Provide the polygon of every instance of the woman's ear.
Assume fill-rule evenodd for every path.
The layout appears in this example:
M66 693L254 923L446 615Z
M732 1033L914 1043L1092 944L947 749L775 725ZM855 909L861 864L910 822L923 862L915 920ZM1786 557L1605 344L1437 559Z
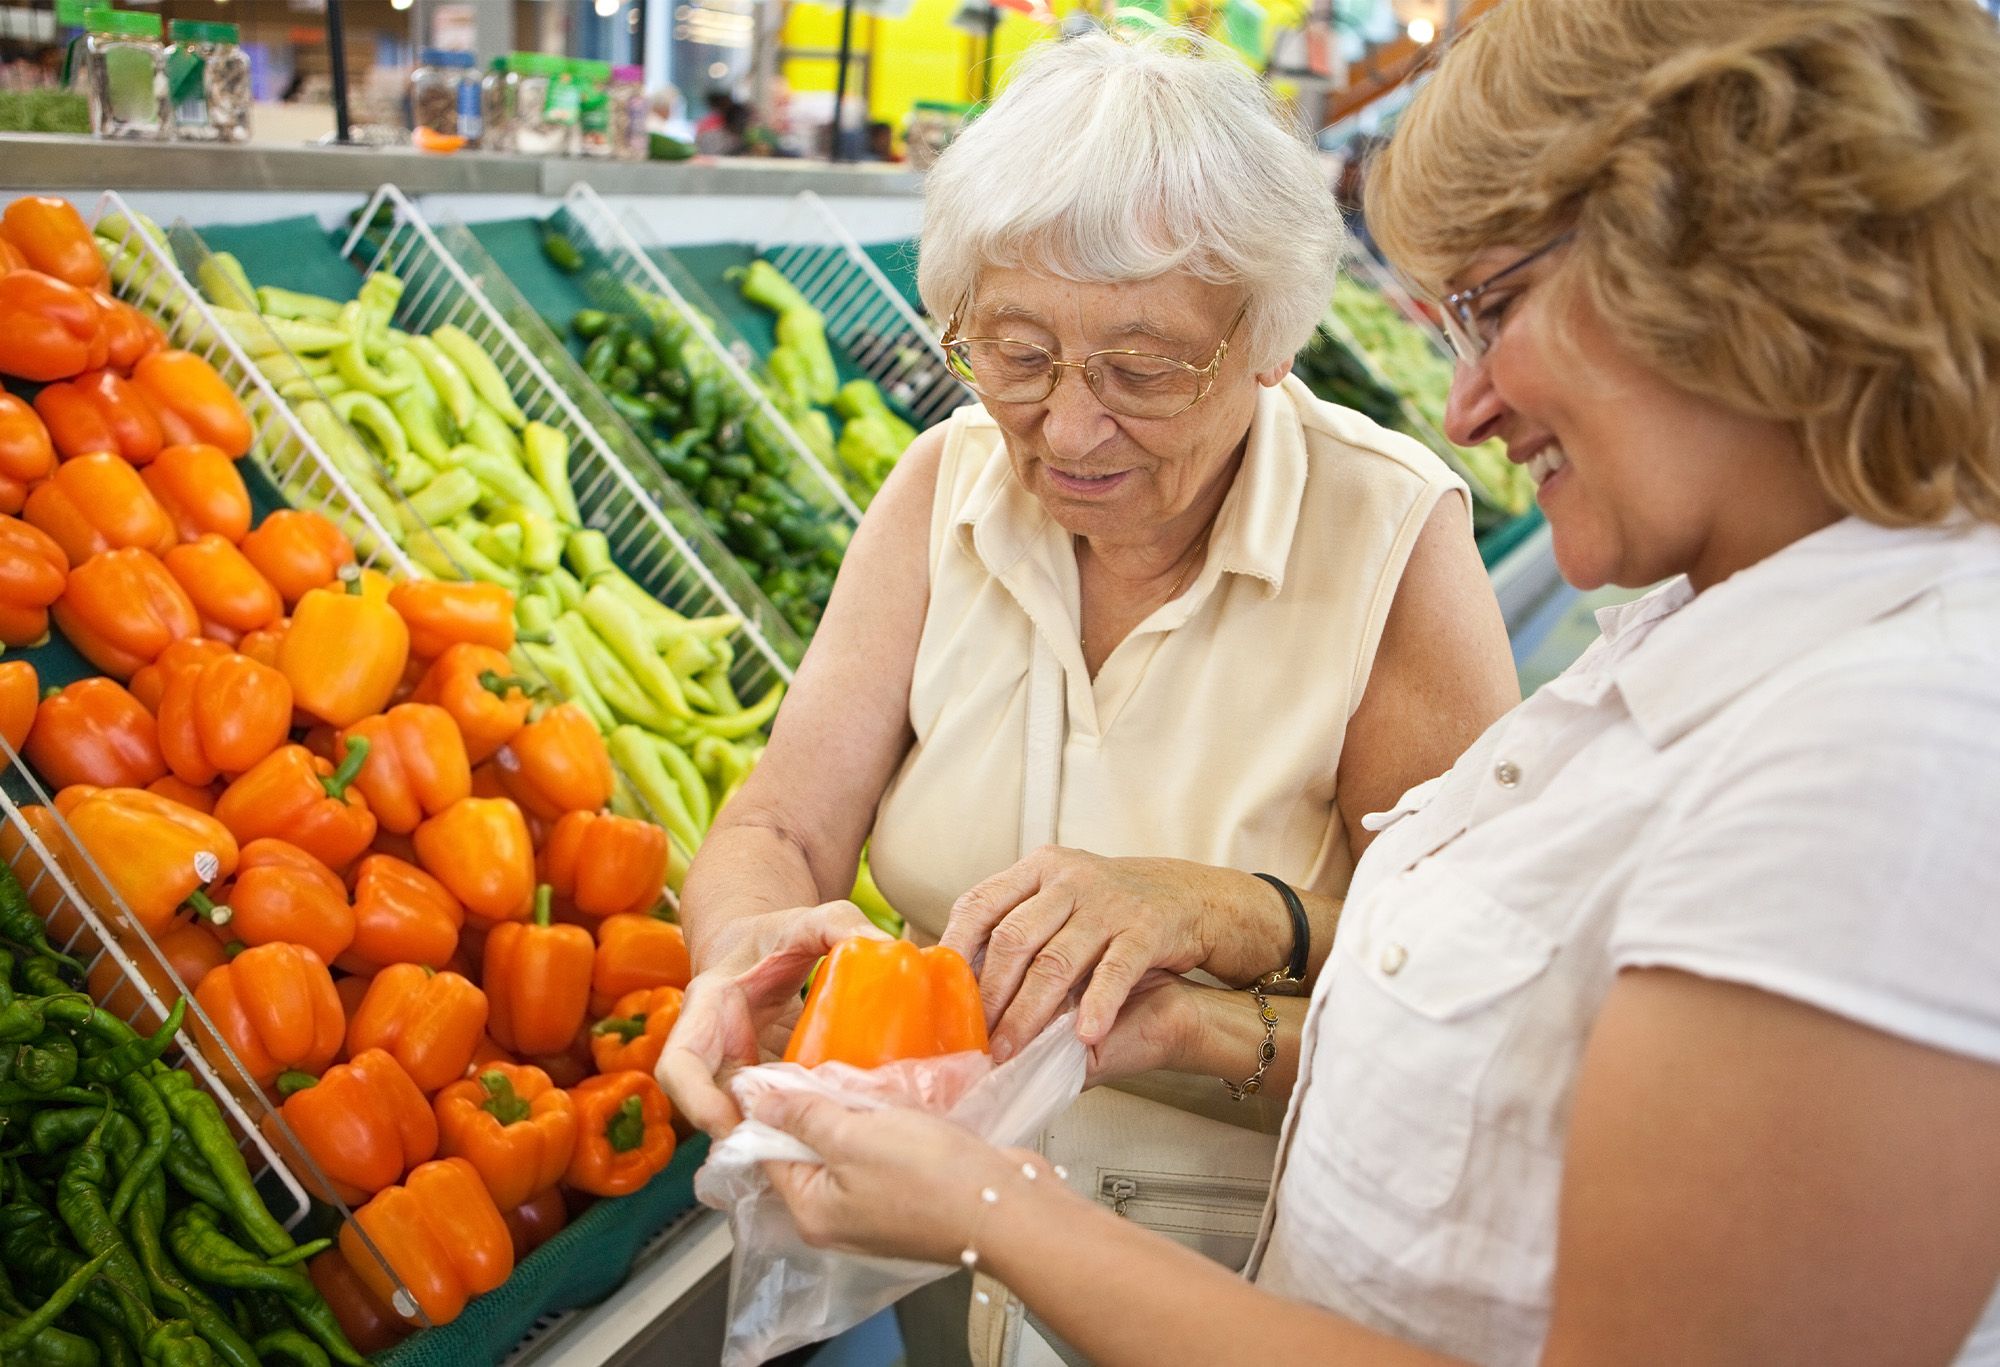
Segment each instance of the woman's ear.
M1274 387L1292 372L1294 363L1293 358L1287 358L1278 364L1256 375L1257 382L1266 387Z

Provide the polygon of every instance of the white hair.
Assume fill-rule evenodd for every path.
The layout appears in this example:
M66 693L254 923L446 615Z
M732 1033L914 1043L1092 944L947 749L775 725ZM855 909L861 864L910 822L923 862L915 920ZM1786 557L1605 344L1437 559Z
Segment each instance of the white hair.
M1240 61L1209 39L1186 32L1097 33L1038 45L1022 58L1003 94L957 138L927 175L920 246L919 290L932 315L947 320L986 267L1023 267L1086 283L1133 283L1184 270L1208 282L1246 285L1249 297L1241 347L1256 370L1287 360L1307 341L1329 301L1347 240L1333 196L1309 143L1281 113L1269 91Z

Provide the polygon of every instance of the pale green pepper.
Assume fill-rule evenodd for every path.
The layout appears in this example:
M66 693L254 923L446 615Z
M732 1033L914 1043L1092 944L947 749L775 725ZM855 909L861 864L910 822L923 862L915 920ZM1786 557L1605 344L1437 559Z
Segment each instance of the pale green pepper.
M372 394L357 391L338 394L329 400L330 407L358 435L375 443L374 456L387 469L393 471L410 449L404 429L388 405Z
M477 403L477 397L465 375L437 344L427 337L411 336L407 344L408 349L416 355L440 400L455 423L462 427L471 420Z
M437 474L431 481L409 496L409 509L424 523L434 527L450 524L471 511L483 493L479 482L468 470L450 469Z
M347 335L332 352L338 374L351 386L382 398L390 398L409 388L411 381L407 374L396 374L380 369L369 359L367 344L369 321L360 302L353 302L343 307L340 322Z
M693 715L680 679L650 645L643 623L624 598L602 583L587 589L580 611L620 661L627 666L652 699L673 716L685 717Z
M526 425L527 418L515 401L500 371L486 351L469 335L456 326L448 324L432 331L431 338L460 370L482 400L496 410L509 426L518 430Z
M555 517L569 526L581 526L583 521L571 484L569 472L570 444L567 437L557 429L539 422L531 422L526 426L523 436L524 459L531 474L553 504Z
M285 319L309 320L333 323L338 321L341 305L337 300L266 286L256 289L256 298L259 310L267 315Z
M481 446L462 443L449 452L447 460L451 466L471 471L490 494L490 502L499 507L518 505L545 517L553 518L554 511L540 488L520 465Z
M257 293L238 259L229 252L216 252L208 255L196 268L196 282L203 296L212 304L233 309L255 312L259 307Z
M665 827L673 839L690 850L699 848L701 833L686 805L686 799L680 785L668 770L652 736L635 726L618 726L606 736L607 748L614 762L630 782L638 798L649 810L654 820Z

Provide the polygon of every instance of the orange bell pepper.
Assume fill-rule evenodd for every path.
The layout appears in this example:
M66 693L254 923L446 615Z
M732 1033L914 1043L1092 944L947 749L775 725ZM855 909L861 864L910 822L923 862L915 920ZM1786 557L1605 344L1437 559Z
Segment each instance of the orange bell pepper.
M329 966L348 950L354 937L355 921L345 886L331 870L308 853L281 841L261 838L242 846L237 875L226 896L233 915L230 925L236 938L251 946L283 941L311 949Z
M167 683L175 673L186 668L195 668L230 657L235 653L223 642L197 636L174 641L154 661L135 672L126 687L150 711L157 714L163 702Z
M41 419L29 405L13 395L0 392L0 513L15 514L21 511L30 487L49 476L55 468L56 460L53 444Z
M86 985L92 997L103 1009L133 1024L134 1028L149 1033L164 1021L164 1013L152 1006L116 958L106 953L93 962ZM176 925L154 939L161 957L192 993L208 973L228 962L222 943L201 921ZM158 968L151 956L141 952L133 954L142 975L168 1012L182 994L169 975Z
M411 964L441 971L458 947L465 912L447 888L420 868L394 856L378 853L368 855L355 868L352 887L355 930L353 942L340 964L355 971L373 973L387 964Z
M0 661L0 734L15 753L20 752L36 719L40 703L40 689L39 678L34 666L27 660Z
M399 1063L383 1049L368 1049L314 1079L302 1073L281 1073L277 1086L285 1097L278 1114L332 1186L333 1195L352 1206L389 1186L438 1153L439 1126L429 1101Z
M172 523L177 541L192 542L204 534L216 534L232 544L240 543L248 532L253 512L247 488L235 465L216 446L198 444L166 446L141 472L142 481Z
M597 811L609 801L614 785L614 772L604 741L586 712L576 704L564 703L551 708L515 735L496 757L508 792L526 812L550 822L571 811Z
M920 949L910 942L854 937L837 944L819 969L783 1059L810 1067L830 1060L870 1069L897 1060L987 1049L988 1039L977 983L964 959L954 950L942 946Z
M81 289L96 289L104 282L107 271L90 229L73 205L61 198L31 195L14 199L0 216L0 231L32 270L44 272Z
M557 1187L546 1191L513 1210L503 1211L503 1217L512 1238L517 1264L560 1232L568 1222L567 1208L561 1189Z
M215 446L232 460L247 455L256 437L250 418L232 388L205 358L184 350L160 350L147 355L135 366L132 379L160 410L179 418L191 434L192 440Z
M595 1069L591 1051L591 1038L588 1028L578 1030L575 1037L560 1052L528 1056L523 1060L545 1071L557 1085L566 1089L574 1087L595 1073Z
M550 892L545 885L537 891L533 921L500 924L491 931L484 947L481 981L490 1003L489 1033L502 1047L528 1055L555 1053L570 1044L586 1019L595 949L589 932L580 926L551 924Z
M190 785L207 785L220 775L236 776L248 771L286 742L292 715L291 688L282 673L234 653L211 662L180 668L168 675L158 709L160 753L175 776Z
M106 451L74 457L60 464L52 476L29 491L21 515L60 544L73 566L105 551L130 547L161 554L175 543L173 525L134 468L115 453Z
M13 244L0 235L0 276L17 270L29 269L25 258Z
M505 1224L473 1167L463 1159L443 1158L420 1165L401 1186L388 1187L363 1206L340 1232L340 1251L356 1274L382 1302L394 1304L398 1281L432 1325L448 1323L462 1313L469 1298L500 1286L513 1271L512 1243Z
M417 964L393 964L374 975L367 992L347 1029L347 1043L351 1053L379 1047L393 1055L426 1094L434 1093L463 1076L486 1026L489 1010L486 994L457 972L436 972Z
M359 1277L339 1250L331 1249L312 1258L307 1267L314 1286L324 1298L349 1342L360 1352L371 1355L387 1351L415 1331L415 1325L398 1317Z
M15 270L0 276L0 373L36 382L60 381L107 364L108 346L100 308L89 292L35 270Z
M81 783L103 787L142 788L167 773L154 718L126 689L110 679L88 677L51 694L40 702L23 755L57 790Z
M483 644L504 652L515 645L514 595L503 586L476 582L451 583L437 580L410 580L396 584L390 595L391 606L402 616L410 632L412 654L422 658L436 658L452 645L463 643Z
M0 821L0 860L4 860L27 892L29 904L48 926L49 939L59 948L76 943L86 928L77 898L70 897L52 872L52 866L71 871L76 865L67 827L58 821L58 811L49 806L28 803L17 808L18 819ZM27 837L31 832L51 861L47 863Z
M675 1149L671 1105L651 1074L629 1071L591 1077L570 1090L578 1110L579 1136L565 1180L570 1187L599 1196L623 1196L639 1189L670 1163Z
M58 453L68 458L99 452L112 452L133 466L143 466L156 458L165 443L159 419L145 393L113 370L88 371L71 380L46 385L35 398L34 408L44 423Z
M369 748L358 740L339 769L297 744L280 747L231 783L217 803L215 816L243 842L274 836L304 850L335 870L343 870L367 849L378 824L362 795L352 784Z
M219 793L211 786L189 784L170 773L146 785L146 790L206 814L212 814Z
M186 592L201 618L203 635L235 644L246 633L267 628L283 617L283 605L277 590L262 576L234 544L220 534L209 533L168 550L162 559L167 569Z
M248 633L237 643L237 652L277 670L283 640L290 627L290 619L286 617L268 627Z
M435 704L450 714L460 731L470 763L477 765L488 759L517 734L526 723L536 687L514 676L508 656L491 647L463 642L445 649L428 668L411 697L417 702Z
M286 509L271 513L241 540L240 546L246 556L279 591L288 607L295 606L308 591L334 584L344 568L357 563L352 544L336 525L316 512Z
M409 703L394 707L384 714L359 721L342 732L335 755L343 759L353 738L366 737L370 746L356 781L382 829L401 834L413 832L422 822L470 795L471 776L463 742L450 714L433 705Z
M441 1155L463 1158L474 1167L499 1210L513 1210L558 1184L567 1169L577 1141L577 1113L571 1095L554 1085L546 1073L532 1066L495 1063L439 1092L434 1102Z
M592 1027L592 1056L600 1073L636 1071L651 1077L663 1052L666 1040L679 1018L684 998L683 990L674 986L638 990L618 999L609 1015Z
M691 978L691 961L680 926L649 915L622 914L606 918L596 927L597 945L593 969L593 1012L600 1016L611 1013L617 1001L634 992L664 986L686 988Z
M541 853L541 876L582 915L596 917L649 912L661 899L667 870L667 840L665 831L649 822L588 811L571 811L560 818L553 827Z
M147 355L166 346L165 335L154 321L129 303L115 299L99 290L92 294L100 309L107 348L107 367L122 374L128 374ZM162 422L163 432L169 424Z
M173 641L200 634L200 620L190 599L157 557L145 549L127 548L98 553L71 570L63 597L51 609L54 621L78 652L107 673L124 680L158 657Z
M536 882L533 851L527 826L519 809L509 800L468 797L419 825L412 837L422 866L450 890L463 906L469 922L482 928L526 918L534 908Z
M279 650L279 667L292 682L298 706L310 715L335 727L346 727L383 709L399 683L409 656L409 630L387 602L387 580L372 571L342 571L347 581L341 586L311 590L300 599Z
M203 889L234 872L240 855L236 841L216 819L141 789L114 787L91 792L64 812L77 844L90 858L74 860L73 870L80 893L94 906L108 910L115 895L150 936L169 928L183 905L217 922L227 922L228 908L215 906Z
M260 1086L270 1086L288 1069L317 1074L331 1064L342 1044L346 1023L329 971L313 950L289 943L270 943L247 949L225 965L209 973L196 990L196 1001L247 1073Z
M49 609L62 595L68 582L69 561L59 544L32 524L7 516L0 516L0 643L21 647L38 643L48 635Z

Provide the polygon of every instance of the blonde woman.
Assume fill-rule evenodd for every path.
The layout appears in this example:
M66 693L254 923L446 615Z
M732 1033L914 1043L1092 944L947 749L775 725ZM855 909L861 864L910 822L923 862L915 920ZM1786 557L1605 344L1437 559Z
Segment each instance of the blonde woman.
M1666 585L1604 619L1604 639L1573 668L1488 731L1448 773L1389 804L1356 877L1301 1035L1281 1030L1272 1075L1293 1088L1280 1174L1252 1281L1240 1281L1072 1196L1032 1155L997 1153L935 1119L796 1103L765 1114L825 1157L778 1175L802 1229L832 1247L951 1263L966 1250L1083 1356L1104 1363L1259 1361L1361 1364L1994 1364L2000 1353L2000 416L2000 42L1987 15L1957 0L1508 0L1449 53L1371 174L1369 222L1392 261L1442 305L1462 348L1452 423L1460 441L1497 436L1535 472L1563 571L1576 584ZM1153 1005L1151 1057L1227 1072L1243 1040L1163 1025L1176 1011Z

